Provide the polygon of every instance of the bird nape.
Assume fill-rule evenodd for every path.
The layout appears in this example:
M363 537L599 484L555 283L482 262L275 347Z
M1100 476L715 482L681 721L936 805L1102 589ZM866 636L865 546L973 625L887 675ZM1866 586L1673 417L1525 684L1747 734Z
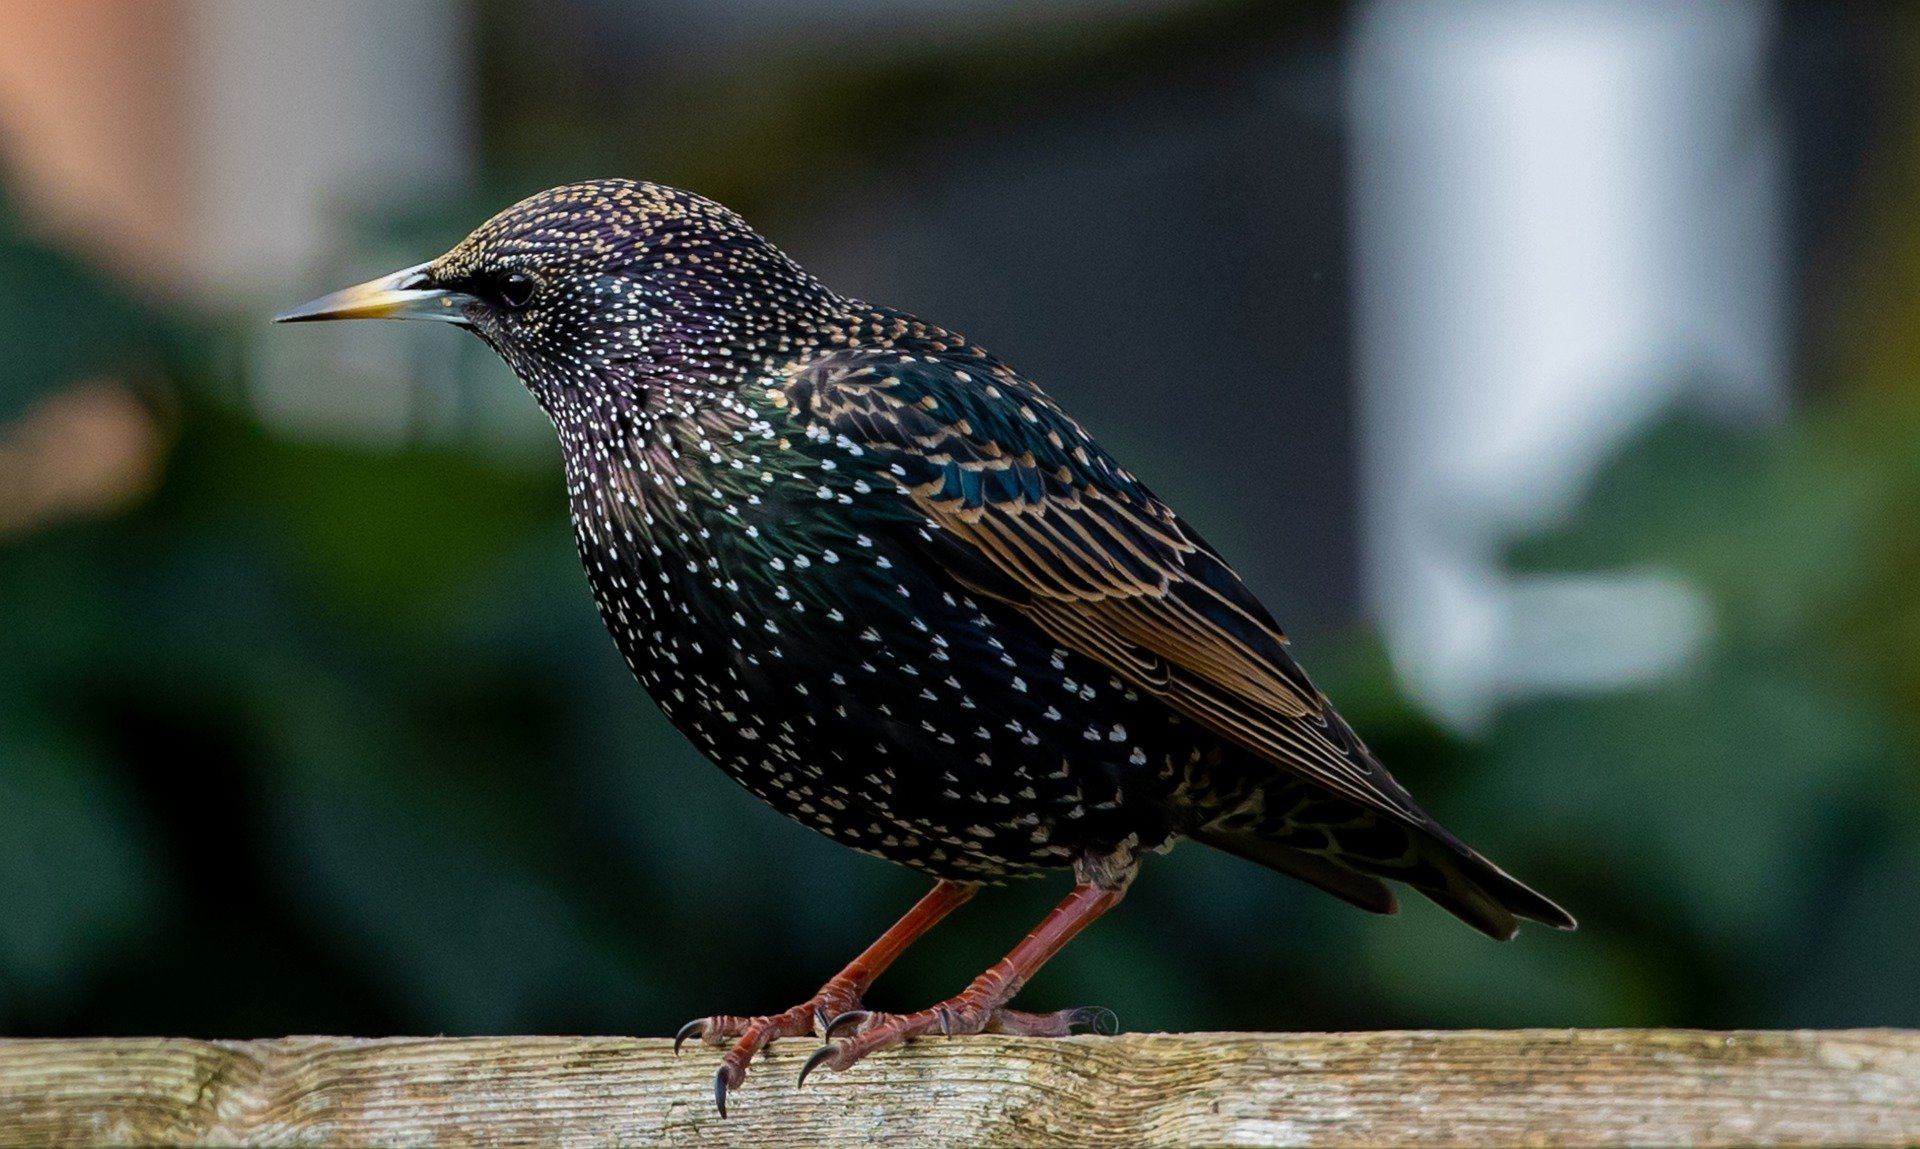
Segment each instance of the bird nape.
M1030 380L957 333L832 292L721 205L655 183L609 180L554 188L504 210L440 258L317 300L278 319L430 318L468 328L503 356L552 420L562 444L575 539L601 616L634 674L677 728L736 781L783 813L849 846L936 877L928 895L808 1001L776 1015L703 1017L678 1035L729 1047L714 1080L719 1109L770 1040L819 1032L826 1041L801 1070L845 1070L867 1055L929 1032L1054 1035L1113 1026L1105 1010L1015 1011L1008 1004L1041 964L1122 898L1143 856L1187 836L1298 878L1374 913L1397 908L1387 879L1408 885L1495 939L1512 937L1519 917L1571 929L1574 919L1436 824L1385 769L1290 657L1283 632L1219 554ZM913 1014L863 1010L863 993L904 949L990 880L1071 869L1074 890L1019 944L954 998Z

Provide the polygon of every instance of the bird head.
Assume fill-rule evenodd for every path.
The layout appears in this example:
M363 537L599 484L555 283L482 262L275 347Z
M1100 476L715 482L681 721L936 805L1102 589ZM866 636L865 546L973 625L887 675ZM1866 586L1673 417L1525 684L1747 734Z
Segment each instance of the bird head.
M639 181L607 180L567 185L537 194L497 214L440 257L328 295L274 317L278 323L365 318L436 320L471 329L503 357L551 413L616 392L661 388L686 392L718 390L739 382L766 354L831 317L839 300L730 210L690 192Z

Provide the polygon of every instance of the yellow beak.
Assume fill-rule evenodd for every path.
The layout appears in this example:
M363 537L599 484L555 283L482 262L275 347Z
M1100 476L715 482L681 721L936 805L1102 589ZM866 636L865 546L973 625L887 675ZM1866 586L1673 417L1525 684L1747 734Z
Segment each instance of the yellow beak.
M274 322L301 322L348 319L428 319L464 324L468 322L465 305L477 302L472 296L434 286L426 272L431 263L425 263L329 294L274 316Z

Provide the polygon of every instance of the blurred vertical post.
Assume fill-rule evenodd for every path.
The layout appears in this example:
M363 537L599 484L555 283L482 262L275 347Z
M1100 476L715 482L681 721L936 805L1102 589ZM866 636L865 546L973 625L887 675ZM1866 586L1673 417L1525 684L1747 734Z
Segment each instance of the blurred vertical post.
M416 261L429 252L368 252L352 226L463 192L472 169L469 14L457 0L332 0L324 4L260 3L255 0L194 0L189 9L188 105L196 131L194 222L202 296L261 316L316 289L314 273L346 279ZM287 430L359 440L403 439L414 421L412 382L421 363L446 364L447 355L419 356L423 333L395 326L353 335L325 332L300 340L258 340L251 347L250 394L264 419ZM370 262L345 267L340 252Z
M256 0L196 0L186 7L185 67L193 194L190 225L196 237L196 270L209 294L252 298L294 287L294 277L311 270L334 236L329 216L345 204L397 198L402 203L461 184L470 169L465 13L454 0L413 0L399 5L375 0L330 0L326 4L261 3Z
M1770 415L1783 405L1786 362L1782 146L1764 70L1773 12L1755 0L1712 5L1544 0L1422 5L1373 0L1355 16L1350 77L1364 525L1368 594L1401 678L1426 708L1460 725L1473 726L1504 696L1601 689L1654 677L1683 663L1708 623L1694 593L1661 571L1614 571L1586 577L1520 578L1502 570L1502 547L1517 532L1564 515L1598 465L1626 438L1682 396L1701 398L1737 416Z

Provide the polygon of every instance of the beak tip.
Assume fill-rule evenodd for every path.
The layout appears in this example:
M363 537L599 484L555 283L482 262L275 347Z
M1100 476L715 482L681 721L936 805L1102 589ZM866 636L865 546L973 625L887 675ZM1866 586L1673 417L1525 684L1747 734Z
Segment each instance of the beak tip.
M420 264L310 301L271 316L275 324L353 319L384 319L427 318L460 321L460 313L452 307L454 302L465 297L425 282L421 274L430 264Z
M340 301L336 295L323 298L280 311L271 317L271 322L276 324L306 322L336 318L351 317L341 315Z
M271 322L275 324L310 322L340 318L350 318L355 316L341 314L340 308L324 305L329 301L321 300L280 311L271 317Z

